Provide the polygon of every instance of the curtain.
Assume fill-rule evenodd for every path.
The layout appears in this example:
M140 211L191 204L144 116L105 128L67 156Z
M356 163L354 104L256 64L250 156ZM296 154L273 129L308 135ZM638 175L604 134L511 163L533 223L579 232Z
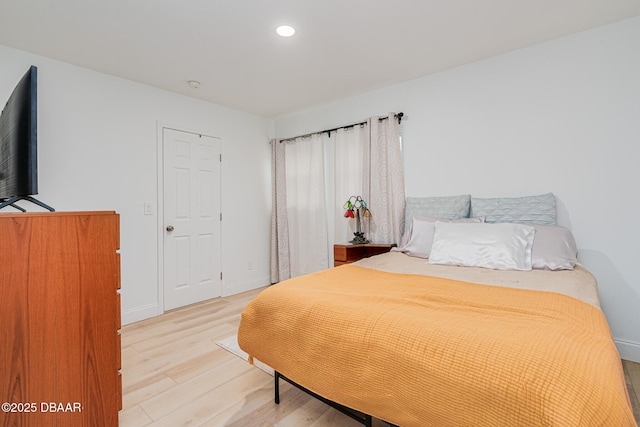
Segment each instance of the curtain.
M288 223L285 172L285 144L278 140L271 140L272 168L272 204L271 227L271 283L276 283L291 278L290 267Z
M324 150L322 134L315 134L307 138L299 138L285 144L286 198L291 277L298 276L330 267L329 262L326 197L325 193Z
M272 139L272 193L271 282L275 283L293 277L330 267L332 263L333 243L345 243L353 239L355 228L355 219L344 218L343 204L351 196L362 196L367 203L372 216L363 220L361 225L366 238L373 243L398 243L403 229L405 201L399 122L393 113L381 120L377 117L370 118L366 124L333 130L331 136L321 133L284 142Z
M404 228L404 220L405 198L403 168L400 142L400 126L394 113L390 113L384 121L377 117L373 117L368 120L370 135L364 151L364 188L363 192L371 212L369 223L370 228L367 237L370 241L377 243L398 243L402 236L401 232Z
M334 186L334 202L332 207L334 226L334 242L344 244L353 239L353 234L356 230L356 220L345 218L343 204L352 196L363 196L364 158L364 151L369 133L367 124L352 127L339 129L331 136L334 140L334 175L335 179ZM367 232L366 221L362 221L363 231Z

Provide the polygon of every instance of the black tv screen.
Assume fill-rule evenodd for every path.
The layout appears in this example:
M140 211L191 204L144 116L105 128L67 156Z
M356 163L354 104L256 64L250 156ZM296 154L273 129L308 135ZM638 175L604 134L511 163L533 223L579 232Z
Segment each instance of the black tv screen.
M32 65L16 86L2 111L0 118L0 201L18 196L26 196L38 194L37 157L37 67Z

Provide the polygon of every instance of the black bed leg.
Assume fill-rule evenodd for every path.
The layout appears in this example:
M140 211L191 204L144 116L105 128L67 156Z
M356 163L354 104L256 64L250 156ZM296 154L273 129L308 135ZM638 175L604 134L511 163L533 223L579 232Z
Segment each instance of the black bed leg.
M365 415L364 419L364 423L365 427L372 427L372 416L370 415Z
M315 398L332 407L362 424L367 427L372 427L372 423L373 417L354 410L327 399L298 384L274 370L274 376L275 404L279 404L279 379L281 378L295 387Z

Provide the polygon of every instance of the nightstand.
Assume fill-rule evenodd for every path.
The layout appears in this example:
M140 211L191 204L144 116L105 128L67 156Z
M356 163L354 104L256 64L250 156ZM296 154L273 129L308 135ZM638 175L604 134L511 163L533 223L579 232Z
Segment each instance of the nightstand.
M365 244L334 244L334 266L338 266L351 263L367 257L389 252L391 248L396 246L396 244L378 244L369 243Z

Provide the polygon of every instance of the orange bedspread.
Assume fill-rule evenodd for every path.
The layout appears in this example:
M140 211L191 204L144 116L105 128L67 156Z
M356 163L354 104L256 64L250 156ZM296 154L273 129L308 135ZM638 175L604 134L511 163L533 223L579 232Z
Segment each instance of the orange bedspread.
M241 349L301 385L333 401L404 427L413 426L635 426L620 360L604 316L597 308L567 296L554 293L481 285L424 276L388 273L350 265L346 265L282 282L265 290L243 310L238 336Z

